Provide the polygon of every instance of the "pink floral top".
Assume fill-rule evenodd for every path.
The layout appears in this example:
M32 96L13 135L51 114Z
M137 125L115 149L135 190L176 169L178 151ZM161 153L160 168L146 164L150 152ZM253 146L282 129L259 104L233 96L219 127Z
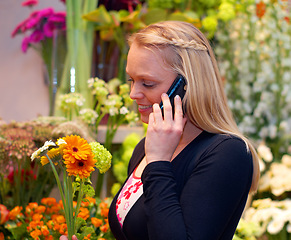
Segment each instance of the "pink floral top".
M124 220L127 214L130 210L131 208L143 193L143 189L141 180L142 179L135 176L135 170L130 176L125 184L118 197L116 205L116 212L118 220L122 228Z

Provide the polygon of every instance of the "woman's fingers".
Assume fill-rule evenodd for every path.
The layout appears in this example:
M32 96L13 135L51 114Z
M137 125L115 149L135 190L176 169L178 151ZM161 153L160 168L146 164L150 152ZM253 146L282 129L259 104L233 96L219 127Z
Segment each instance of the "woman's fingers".
M161 125L163 120L161 110L158 104L154 104L153 107L153 123L159 125L160 123Z
M164 119L165 121L172 120L173 120L172 107L170 100L167 94L165 93L163 93L161 97L163 102Z
M183 112L182 101L179 95L176 95L174 99L175 109L175 114L174 118L176 123L179 125L185 126L184 125L184 123L185 119L183 115Z

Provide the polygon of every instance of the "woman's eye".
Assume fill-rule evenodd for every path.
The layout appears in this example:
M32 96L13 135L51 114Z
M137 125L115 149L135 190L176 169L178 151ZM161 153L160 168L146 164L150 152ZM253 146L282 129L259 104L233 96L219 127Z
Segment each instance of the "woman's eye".
M149 88L153 87L155 85L151 83L143 83L143 86Z

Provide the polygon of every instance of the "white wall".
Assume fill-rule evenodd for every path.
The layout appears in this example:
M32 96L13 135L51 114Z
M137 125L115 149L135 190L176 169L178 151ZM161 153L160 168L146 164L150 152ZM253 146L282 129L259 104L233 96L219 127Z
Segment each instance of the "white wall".
M22 7L21 4L24 0L0 0L0 79L0 118L9 123L11 120L22 121L33 119L39 115L48 115L49 107L48 87L45 84L42 69L42 60L36 51L31 48L25 54L21 50L21 42L24 35L23 34L19 35L14 38L11 38L11 33L17 25L27 17L28 17L32 9L26 7ZM64 11L65 7L63 3L58 0L39 0L39 4L34 10L41 9L45 7L52 7L57 11Z

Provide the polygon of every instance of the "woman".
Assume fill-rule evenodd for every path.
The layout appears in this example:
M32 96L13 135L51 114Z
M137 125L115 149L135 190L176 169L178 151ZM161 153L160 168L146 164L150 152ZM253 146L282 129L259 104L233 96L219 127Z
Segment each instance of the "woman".
M237 225L244 209L249 193L256 191L259 177L259 171L257 155L253 147L249 142L239 131L229 109L214 54L207 40L199 30L189 23L174 21L168 21L150 25L129 38L130 47L126 70L130 77L131 87L130 97L136 101L142 122L149 124L146 136L136 147L129 164L128 173L128 178L112 202L109 213L109 222L111 229L117 240L130 239L138 240L149 239L165 240L174 239L188 239L203 240L232 239ZM173 117L172 108L168 97L165 93L179 74L186 79L186 93L182 102L180 97L175 97L175 111ZM164 117L158 104L163 101Z

